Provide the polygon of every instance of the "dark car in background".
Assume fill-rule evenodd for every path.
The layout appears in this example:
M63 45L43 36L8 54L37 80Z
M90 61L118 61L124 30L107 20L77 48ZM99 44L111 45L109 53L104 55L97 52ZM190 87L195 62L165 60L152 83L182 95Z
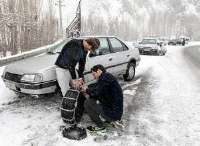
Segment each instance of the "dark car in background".
M172 39L168 41L168 45L182 45L183 46L188 43L189 39L188 38L180 37L181 38L173 39Z
M178 44L178 40L176 39L172 39L168 41L168 45L177 45Z

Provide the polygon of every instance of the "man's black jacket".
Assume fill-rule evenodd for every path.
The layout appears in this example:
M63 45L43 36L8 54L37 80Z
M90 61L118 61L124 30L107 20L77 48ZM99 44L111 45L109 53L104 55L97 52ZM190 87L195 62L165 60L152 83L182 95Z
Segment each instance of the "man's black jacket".
M75 67L78 62L79 64L79 69L78 71L79 77L83 77L83 72L85 68L86 58L87 52L84 51L83 40L74 39L65 44L65 45L62 49L62 50L57 59L55 63L55 65L56 65L62 68L69 69L70 73L72 77L72 79L76 79L77 78L76 76Z
M92 87L89 87L86 91L90 96L91 98L95 98L99 100L103 108L103 110L104 114L114 120L121 120L121 119L123 112L123 93L121 88L118 82L114 76L109 73L105 72L107 73L102 73L96 85Z

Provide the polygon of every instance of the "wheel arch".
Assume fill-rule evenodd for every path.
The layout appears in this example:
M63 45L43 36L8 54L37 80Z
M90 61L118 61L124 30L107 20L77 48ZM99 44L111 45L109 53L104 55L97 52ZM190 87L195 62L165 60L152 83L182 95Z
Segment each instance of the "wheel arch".
M136 59L135 58L131 58L128 63L134 63L136 66Z

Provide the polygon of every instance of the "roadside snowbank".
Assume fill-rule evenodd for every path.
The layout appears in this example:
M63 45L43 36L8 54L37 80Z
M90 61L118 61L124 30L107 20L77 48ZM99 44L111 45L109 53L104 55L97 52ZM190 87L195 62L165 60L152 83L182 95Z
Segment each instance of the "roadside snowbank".
M192 42L192 43L185 47L184 52L186 55L190 55L189 56L193 62L195 64L199 65L200 63L200 56L199 58L200 54L200 42Z
M2 79L0 78L0 107L3 103L4 104L8 103L16 99L16 94L12 91L7 88L4 83ZM4 71L5 66L1 67L0 68L0 76L3 74L3 69Z

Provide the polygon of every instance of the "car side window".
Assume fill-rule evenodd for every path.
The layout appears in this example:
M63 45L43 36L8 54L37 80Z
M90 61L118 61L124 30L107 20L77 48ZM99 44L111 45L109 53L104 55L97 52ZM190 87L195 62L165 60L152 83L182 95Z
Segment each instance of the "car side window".
M113 52L120 52L124 50L124 48L120 41L115 38L110 38L110 42L112 47Z
M123 45L123 50L125 51L129 50L127 46L124 44Z
M100 46L99 47L96 51L97 56L98 55L103 55L111 53L110 52L109 45L107 39L108 38L98 38L100 42Z

